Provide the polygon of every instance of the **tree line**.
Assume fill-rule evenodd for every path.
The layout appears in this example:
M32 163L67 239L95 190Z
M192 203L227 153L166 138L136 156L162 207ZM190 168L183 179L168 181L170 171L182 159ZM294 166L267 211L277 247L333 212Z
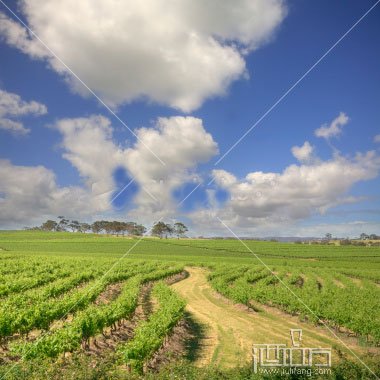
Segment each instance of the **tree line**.
M362 240L380 240L380 236L375 234L371 234L361 233L359 239ZM331 233L326 233L324 239L330 241L328 240L339 240L339 238L335 238L333 239L333 237ZM344 240L353 240L348 238L347 238Z
M365 233L363 233L360 235L360 239L363 240L380 240L380 236L379 236L375 234L371 234L369 235Z
M76 220L71 220L67 219L63 216L58 216L58 220L48 220L41 224L41 226L29 228L25 228L29 230L53 231L58 232L62 231L67 232L67 231L84 233L91 232L98 234L104 233L107 234L119 235L140 236L144 235L147 231L146 227L135 222L111 221L100 220L96 221L91 224L84 222L80 222ZM151 230L151 235L161 238L167 238L170 236L175 236L178 238L184 237L188 229L182 222L177 222L172 225L160 221L154 224Z
M151 233L152 236L156 236L162 238L164 237L167 238L170 236L174 235L178 238L185 236L185 235L188 230L188 228L181 222L177 222L172 225L159 221L159 222L155 223L152 228Z

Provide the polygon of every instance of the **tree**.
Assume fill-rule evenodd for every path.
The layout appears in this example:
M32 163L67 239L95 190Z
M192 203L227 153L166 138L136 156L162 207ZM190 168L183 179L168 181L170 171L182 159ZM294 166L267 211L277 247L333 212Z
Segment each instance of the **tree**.
M365 233L361 233L360 235L360 239L362 240L366 240L370 237Z
M103 229L106 233L107 234L111 234L113 230L112 222L108 221L101 221L103 228Z
M125 231L126 231L128 235L134 235L134 232L136 224L135 222L125 222Z
M102 221L96 221L92 223L91 228L92 232L97 234L100 233L103 229L103 225Z
M174 232L178 239L181 237L183 237L188 230L188 228L181 222L177 222L175 223L174 224Z
M80 232L84 233L91 230L91 225L87 223L80 223Z
M167 238L167 236L173 232L173 228L170 225L160 221L155 224L154 225L151 232L152 236L157 236L161 238L164 236Z
M124 234L126 230L126 227L124 222L114 221L109 223L111 224L111 229L117 236L121 233Z
M134 222L126 222L125 225L125 231L129 234L127 235L142 236L146 231L146 229L144 225L138 224Z
M69 220L64 218L64 216L58 216L58 220L59 218L60 220L57 227L57 231L66 231L67 226L69 222Z
M48 220L41 225L41 229L45 231L53 231L57 230L58 224L56 221L50 220Z
M166 229L165 238L168 238L168 235L172 235L174 233L174 229L170 224L166 224Z
M326 233L325 238L327 240L331 240L332 238L332 234L330 233Z
M132 234L136 236L141 236L145 234L147 230L146 227L140 224L135 224L133 231L133 233Z
M72 232L79 231L80 229L80 225L79 221L74 220L72 221L67 225L72 229Z

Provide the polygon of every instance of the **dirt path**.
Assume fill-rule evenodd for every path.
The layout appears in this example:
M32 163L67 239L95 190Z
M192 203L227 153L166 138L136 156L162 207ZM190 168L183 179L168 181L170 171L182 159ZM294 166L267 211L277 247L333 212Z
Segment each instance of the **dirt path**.
M245 364L251 360L252 345L263 343L284 343L291 347L290 329L303 328L303 334L302 347L329 347L338 348L351 357L347 348L322 327L315 327L310 324L299 322L298 318L290 316L276 309L272 312L269 307L259 313L251 311L241 305L236 305L226 300L215 292L207 281L207 271L200 268L185 268L191 276L171 286L188 301L187 310L197 322L205 326L205 333L200 342L200 352L195 364L200 366L212 363L224 367L232 367ZM355 344L355 339L345 339L345 343L358 354L363 353L363 349ZM332 359L338 360L338 353L334 349Z

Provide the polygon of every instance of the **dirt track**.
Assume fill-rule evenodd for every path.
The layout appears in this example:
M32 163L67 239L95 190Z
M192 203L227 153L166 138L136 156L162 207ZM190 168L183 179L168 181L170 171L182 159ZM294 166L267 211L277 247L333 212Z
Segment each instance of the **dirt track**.
M276 309L268 308L260 312L249 311L245 306L233 304L216 293L207 281L207 271L200 268L185 268L190 273L189 277L171 286L188 301L187 310L197 322L205 326L205 333L200 342L200 353L195 363L200 366L212 363L225 367L233 367L240 364L245 364L251 360L251 351L253 343L284 343L291 347L289 328L303 328L303 334L302 347L337 347L351 357L348 350L329 332L325 328L312 326L311 324L299 322L298 318L290 316ZM344 339L345 343L357 353L362 352L361 348L356 345L354 339ZM333 362L339 358L337 352L333 351Z

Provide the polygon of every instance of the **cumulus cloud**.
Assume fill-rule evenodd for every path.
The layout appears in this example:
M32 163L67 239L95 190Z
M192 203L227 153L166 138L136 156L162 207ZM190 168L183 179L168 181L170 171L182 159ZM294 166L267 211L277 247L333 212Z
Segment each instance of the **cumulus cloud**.
M380 143L380 134L379 134L375 136L374 137L374 142L376 143Z
M199 163L207 161L219 151L211 135L206 132L201 119L190 117L181 117L159 118L151 128L138 128L135 132L138 138L132 147L126 148L116 144L112 138L113 129L108 118L98 115L93 115L86 118L63 119L58 121L54 126L64 136L61 145L63 152L63 157L71 162L85 181L87 187L91 190L93 195L105 194L103 202L110 202L110 196L115 189L113 174L117 168L124 168L140 189L133 201L135 207L132 212L134 217L151 219L153 214L158 218L176 213L176 205L173 198L173 191L187 182L197 183L201 180L194 170ZM158 155L164 163L158 161L151 151Z
M0 223L19 223L26 224L35 219L56 215L91 216L97 213L112 212L111 198L116 189L113 174L117 168L124 168L138 186L138 191L134 199L130 199L130 217L145 222L167 216L174 216L177 210L173 194L174 190L189 182L196 184L202 180L196 171L197 165L208 160L218 152L218 147L210 134L206 132L201 119L190 117L181 117L159 118L151 128L139 128L136 133L139 138L133 146L127 147L116 144L113 139L113 130L110 120L100 115L93 115L86 118L69 118L58 120L52 127L60 132L62 136L61 146L63 157L75 167L83 181L83 186L62 187L58 186L53 172L42 166L32 167L13 165L4 159L1 163L0 179ZM166 164L162 165L151 153L150 149L155 151Z
M141 190L135 199L137 207L132 213L139 217L148 217L152 215L158 218L168 215L173 215L176 211L176 205L173 199L173 191L185 183L190 182L196 184L201 180L194 170L198 164L205 162L218 153L218 147L210 134L206 132L201 119L190 117L173 117L169 118L159 118L154 128L142 128L137 131L139 139L134 146L125 152L125 166L140 186ZM151 154L148 148L154 151L165 162L164 166Z
M30 167L13 165L9 160L0 160L0 224L6 227L30 225L35 222L39 223L45 218L60 215L64 215L74 217L89 216L95 211L101 211L102 207L95 197L93 199L85 188L72 186L70 187L59 187L57 184L55 174L50 170L42 166L38 166Z
M0 165L0 224L7 226L38 223L45 218L60 215L78 218L82 217L91 218L94 214L111 210L110 197L114 190L113 171L123 162L122 151L112 140L112 126L108 119L99 115L94 115L87 118L60 119L52 126L62 134L61 147L63 151L62 156L69 161L77 170L83 181L82 186L68 186L62 187L57 184L54 172L42 166L21 166L13 165L9 160L1 160Z
M282 173L251 172L247 175L244 180L240 180L227 171L214 169L213 174L217 186L227 191L230 195L228 200L222 208L211 210L199 210L194 212L191 217L198 223L209 225L216 224L209 221L217 216L232 226L251 228L278 228L309 217L317 213L322 214L332 207L341 204L355 202L361 200L347 195L351 187L360 181L373 179L378 175L380 168L380 158L373 150L362 154L358 154L351 159L337 154L331 159L326 161L316 160L306 164L288 166Z
M94 2L90 0L75 2L68 0L52 3L41 0L25 0L20 3L20 8L32 30L85 82L110 104L120 104L143 98L186 111L196 109L208 98L226 93L230 83L246 74L244 55L258 48L268 41L285 16L286 10L283 0L253 0L221 1L209 0L199 1L185 0L169 3L163 0L128 1L106 0ZM0 34L7 43L34 58L47 60L51 68L66 78L76 92L85 94L83 87L59 61L21 26L0 13Z
M319 128L315 130L315 134L317 137L321 137L327 139L339 136L342 132L342 127L348 123L349 119L347 115L345 113L341 112L329 125L324 124Z
M307 162L311 160L313 155L314 149L314 147L310 145L310 144L307 140L301 147L297 146L291 147L291 151L293 155L298 161L303 162Z
M56 122L54 126L62 135L63 139L61 145L63 152L63 157L69 161L78 171L81 177L83 178L88 189L91 189L92 195L111 194L114 190L114 186L113 173L116 168L123 164L123 149L114 143L112 137L113 129L109 119L100 115L93 115L86 118L72 118L62 119ZM103 197L103 202L107 203L107 197Z
M15 135L27 135L30 131L30 129L24 127L22 123L21 122L17 122L13 120L5 118L0 118L0 129L7 131Z
M30 129L24 127L24 125L19 121L13 120L21 117L29 115L36 116L42 115L47 113L47 107L39 102L34 101L27 102L21 99L19 95L5 91L0 89L0 129L8 131L16 135L25 135L29 133Z

